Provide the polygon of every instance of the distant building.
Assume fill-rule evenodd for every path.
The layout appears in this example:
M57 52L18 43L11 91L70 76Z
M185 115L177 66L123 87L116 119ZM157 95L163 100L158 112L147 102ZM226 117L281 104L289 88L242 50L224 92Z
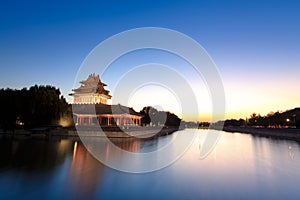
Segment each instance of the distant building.
M109 91L104 88L107 85L101 81L99 75L92 74L85 80L80 82L81 86L78 88L73 90L74 93L68 94L74 97L73 111L75 123L77 125L90 125L113 126L141 126L141 119L143 116L132 108L127 107L119 104L115 105L108 105L107 102L113 96L109 95Z

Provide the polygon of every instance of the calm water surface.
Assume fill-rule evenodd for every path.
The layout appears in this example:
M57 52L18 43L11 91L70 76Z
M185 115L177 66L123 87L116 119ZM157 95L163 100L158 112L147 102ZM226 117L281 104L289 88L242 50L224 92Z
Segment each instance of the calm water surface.
M51 141L37 140L16 140L0 139L0 199L208 199L260 199L264 198L277 199L300 199L299 183L300 179L300 148L299 143L292 141L267 139L244 134L234 134L221 132L221 138L213 152L204 159L200 159L199 152L199 144L204 140L206 132L199 130L193 143L187 152L176 162L168 167L155 172L140 174L132 174L120 172L105 166L94 159L80 142L69 140L55 140ZM189 129L172 135L149 141L128 140L124 141L120 140L113 141L126 151L141 152L147 152L152 151L169 142L178 134L194 134ZM119 156L107 151L108 156Z

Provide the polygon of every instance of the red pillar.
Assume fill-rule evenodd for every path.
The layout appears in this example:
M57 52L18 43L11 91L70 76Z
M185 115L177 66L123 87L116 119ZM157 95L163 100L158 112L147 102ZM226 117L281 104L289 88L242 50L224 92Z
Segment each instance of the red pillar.
M109 126L111 122L111 118L109 116L108 119L108 123L107 121L108 124L107 125Z

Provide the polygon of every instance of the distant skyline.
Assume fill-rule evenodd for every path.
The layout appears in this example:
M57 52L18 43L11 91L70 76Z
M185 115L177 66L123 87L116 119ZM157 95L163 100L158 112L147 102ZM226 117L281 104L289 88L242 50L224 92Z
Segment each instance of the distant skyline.
M0 88L18 88L29 87L35 84L42 85L52 85L58 87L66 98L71 101L68 95L71 91L78 70L82 62L92 49L102 41L115 34L129 29L141 27L162 27L179 31L193 38L204 47L216 64L218 68L223 81L227 101L226 118L247 118L254 112L264 115L271 111L284 110L300 107L300 22L300 2L290 0L284 1L272 0L234 1L137 1L96 1L91 3L58 1L14 1L0 2ZM184 71L185 64L178 61L169 55L150 51L150 55L144 53L136 54L120 60L122 67L115 66L110 72L101 77L103 81L108 84L108 89L112 90L117 79L115 75L122 72L126 67L143 63L157 61L172 65ZM209 119L209 110L204 110L202 120ZM209 103L206 98L202 107L210 107ZM139 106L132 101L133 107L138 110ZM141 58L131 62L130 58ZM203 91L199 90L199 99ZM192 116L187 120L194 120ZM199 89L203 87L200 82Z

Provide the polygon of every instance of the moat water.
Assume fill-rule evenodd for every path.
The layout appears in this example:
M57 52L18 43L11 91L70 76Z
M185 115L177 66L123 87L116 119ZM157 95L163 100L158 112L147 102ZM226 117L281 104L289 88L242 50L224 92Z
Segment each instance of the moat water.
M300 175L300 144L293 141L272 139L237 133L230 133L220 132L221 137L213 151L205 159L200 159L199 146L206 136L206 130L198 130L191 146L178 160L169 166L153 172L138 174L126 173L107 167L97 160L89 153L81 142L69 139L54 139L49 141L34 139L13 140L9 139L0 139L0 199L209 199L300 199L299 185ZM144 141L136 140L116 141L121 148L134 152L144 152L153 151L161 145L171 141L179 134L196 134L188 129L171 135L153 140ZM112 154L108 156L121 156Z

